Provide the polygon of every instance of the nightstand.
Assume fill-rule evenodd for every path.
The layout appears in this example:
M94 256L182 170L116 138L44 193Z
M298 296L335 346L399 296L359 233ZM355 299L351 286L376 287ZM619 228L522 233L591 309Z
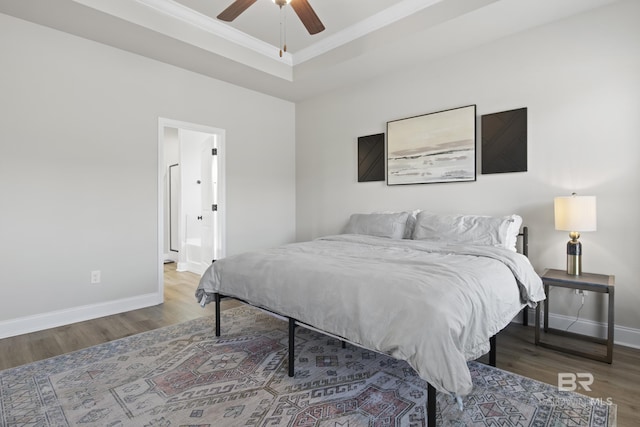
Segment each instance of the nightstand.
M565 270L546 269L541 276L547 299L537 305L535 320L535 344L551 349L608 363L612 363L614 332L614 288L615 276L587 273L577 276L567 274ZM557 329L549 328L549 307L550 301L549 290L551 286L608 294L608 314L607 337L604 339ZM566 342L561 345L544 342L540 339L540 314L542 304L544 304L544 322L543 329L545 333L592 342L606 346L606 355L597 354L568 347Z

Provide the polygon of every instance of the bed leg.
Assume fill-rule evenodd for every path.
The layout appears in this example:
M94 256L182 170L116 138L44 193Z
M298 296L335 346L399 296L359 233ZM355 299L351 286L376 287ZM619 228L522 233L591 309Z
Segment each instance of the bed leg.
M215 333L216 337L219 337L221 333L220 322L220 302L221 298L219 293L215 293L214 295L215 307L215 319L216 323L215 328Z
M427 415L427 427L436 427L436 389L429 383L427 383L427 409L426 407L427 412L426 417Z
M288 362L288 377L294 377L294 364L295 356L294 352L295 332L295 320L292 318L288 318L289 322L289 339Z
M341 340L341 346L344 350L346 347L346 342L343 340Z
M490 344L489 361L489 365L493 367L496 367L496 356L497 348L496 335L495 335L490 338Z

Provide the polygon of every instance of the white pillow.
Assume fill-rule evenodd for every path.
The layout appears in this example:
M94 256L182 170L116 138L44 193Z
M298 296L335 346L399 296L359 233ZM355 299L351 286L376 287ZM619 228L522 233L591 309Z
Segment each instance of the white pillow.
M403 235L403 239L412 239L413 233L415 226L417 218L417 214L422 210L419 209L409 211L405 211L408 215L404 233ZM383 211L379 212L372 212L375 213L382 213L386 214L393 213L402 213L400 212Z
M381 237L385 237L395 239L402 239L404 234L408 216L408 212L400 212L398 213L390 213L352 214L344 231L345 234L362 234Z
M444 241L456 243L505 247L516 252L516 243L522 221L521 217L517 215L498 217L475 215L438 214L423 211L418 214L412 239L421 240L429 240Z
M506 248L517 252L517 240L523 220L519 215L514 214L504 218L512 219L510 220L504 244Z

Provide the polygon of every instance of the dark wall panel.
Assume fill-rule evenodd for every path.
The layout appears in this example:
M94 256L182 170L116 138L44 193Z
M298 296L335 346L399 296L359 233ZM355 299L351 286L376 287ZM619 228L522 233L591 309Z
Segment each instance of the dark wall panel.
M384 150L384 133L373 135L358 137L358 182L377 181L385 181Z
M517 172L527 171L527 108L521 108L482 116L481 126L482 138L482 174Z

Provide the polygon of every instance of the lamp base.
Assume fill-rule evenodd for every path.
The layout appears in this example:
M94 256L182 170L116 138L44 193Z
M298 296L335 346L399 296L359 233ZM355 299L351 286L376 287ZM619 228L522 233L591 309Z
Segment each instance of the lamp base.
M582 246L580 242L575 239L571 239L567 244L567 274L570 275L578 276L582 274Z
M567 255L567 275L573 275L578 276L582 274L582 270L581 255Z

